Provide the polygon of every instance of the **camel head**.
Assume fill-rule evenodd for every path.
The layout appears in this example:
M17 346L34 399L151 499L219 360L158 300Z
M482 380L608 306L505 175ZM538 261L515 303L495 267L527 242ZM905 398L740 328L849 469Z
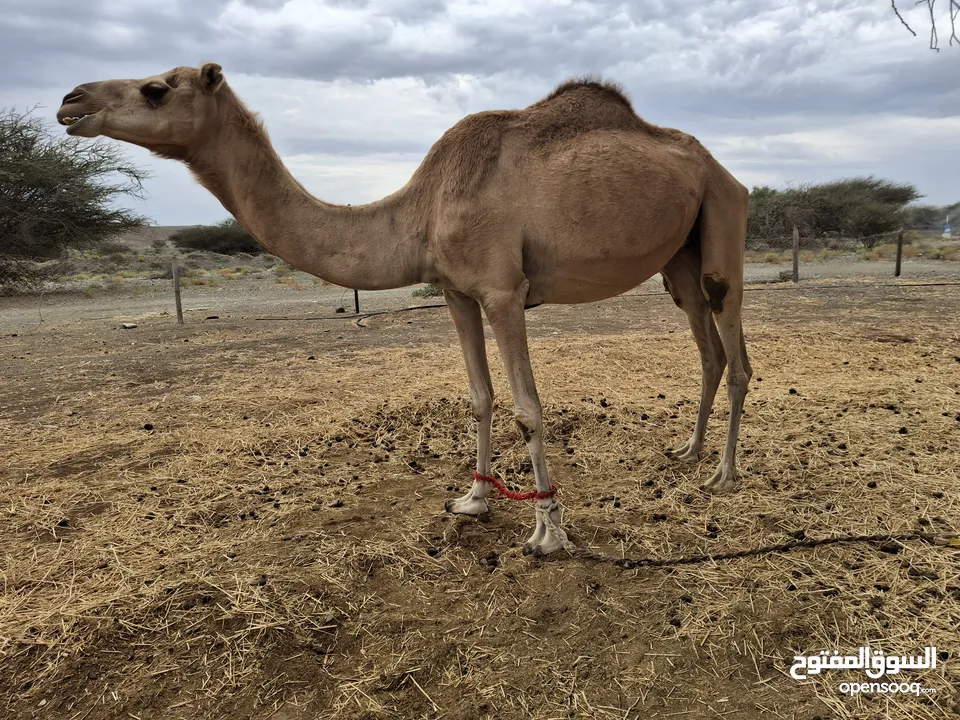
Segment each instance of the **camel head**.
M224 83L220 64L208 63L201 68L181 67L144 79L117 79L81 84L65 96L56 116L59 123L66 126L66 134L90 138L103 136L135 144L169 155L186 155L194 144L200 142L205 133L218 122L217 95Z

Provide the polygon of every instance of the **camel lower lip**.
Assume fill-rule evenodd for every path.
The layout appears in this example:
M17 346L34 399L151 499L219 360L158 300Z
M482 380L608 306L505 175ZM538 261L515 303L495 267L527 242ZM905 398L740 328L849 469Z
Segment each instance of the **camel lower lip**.
M79 114L71 116L66 116L61 118L61 122L65 125L67 134L72 135L85 126L92 118L96 117L98 113L90 113L88 114Z

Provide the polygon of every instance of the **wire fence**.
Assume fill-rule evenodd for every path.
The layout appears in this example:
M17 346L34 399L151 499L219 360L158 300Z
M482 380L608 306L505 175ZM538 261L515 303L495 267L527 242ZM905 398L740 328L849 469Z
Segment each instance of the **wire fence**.
M309 319L348 319L360 322L374 315L444 307L443 297L430 286L415 286L394 290L370 292L320 284L295 283L298 293L289 295L281 290L276 277L250 278L244 281L216 277L209 287L189 282L181 291L180 282L184 276L183 267L166 275L172 282L139 279L123 280L117 274L116 287L102 297L90 294L87 302L77 303L52 291L36 296L25 296L0 308L0 329L11 320L29 307L37 312L30 325L43 324L46 309L70 304L80 316L128 318L151 312L174 315L179 325L190 321L183 312L226 312L242 308L251 309L251 293L266 300L253 311L267 316L256 319L281 320L298 304L308 308ZM786 288L794 284L812 289L821 280L843 279L874 283L916 281L955 284L960 278L960 239L937 231L900 230L853 238L836 235L804 236L797 228L789 237L747 237L744 274L748 290ZM665 292L656 275L650 281L624 294L659 294Z
M856 237L845 237L840 235L804 236L796 226L791 236L762 238L748 237L746 242L745 273L748 282L800 282L804 279L814 279L834 277L899 277L904 274L933 276L960 274L960 239L931 231L900 230Z
M803 236L796 226L791 237L747 238L745 256L745 280L747 284L798 283L805 279L872 277L901 278L905 257L908 264L921 264L920 274L924 276L960 276L960 239L927 232L900 230L850 238L837 235ZM357 321L380 314L443 307L442 297L433 302L421 302L433 295L411 287L411 298L400 306L385 307L376 293L363 293L347 288L341 288L334 315L323 313L306 319L351 319ZM177 300L178 321L182 324L177 276L174 272L174 283ZM257 320L278 320L278 317L258 317Z

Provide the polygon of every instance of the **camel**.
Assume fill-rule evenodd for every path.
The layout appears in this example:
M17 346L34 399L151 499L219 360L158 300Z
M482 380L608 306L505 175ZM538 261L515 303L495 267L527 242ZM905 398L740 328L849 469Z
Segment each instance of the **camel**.
M494 392L488 367L481 311L490 325L509 380L516 422L528 449L535 478L535 529L523 547L524 554L545 555L570 546L544 456L542 409L529 358L525 310L538 305L594 302L621 294L660 272L667 291L688 319L700 355L702 374L701 399L693 434L683 446L666 454L679 461L699 461L708 420L725 367L730 408L727 438L717 470L702 489L716 493L731 491L737 479L736 453L741 417L751 371L741 325L748 191L691 135L643 121L619 86L593 77L569 80L525 109L482 111L458 121L432 146L405 186L381 200L363 205L334 205L315 198L287 171L256 115L250 112L226 83L220 64L208 63L199 68L181 67L144 79L114 79L79 85L65 96L56 116L71 136L111 138L147 148L160 157L180 160L264 248L301 270L341 286L372 291L430 282L442 289L463 352L477 439L476 472L469 492L445 503L447 512L477 516L487 512L491 486L491 423Z

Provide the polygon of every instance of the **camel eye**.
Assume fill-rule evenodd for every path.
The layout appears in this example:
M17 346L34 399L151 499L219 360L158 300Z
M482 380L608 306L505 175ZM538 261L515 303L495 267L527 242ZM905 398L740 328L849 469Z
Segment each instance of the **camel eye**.
M141 87L141 92L151 103L157 103L161 101L169 90L168 86L157 83L152 83Z

